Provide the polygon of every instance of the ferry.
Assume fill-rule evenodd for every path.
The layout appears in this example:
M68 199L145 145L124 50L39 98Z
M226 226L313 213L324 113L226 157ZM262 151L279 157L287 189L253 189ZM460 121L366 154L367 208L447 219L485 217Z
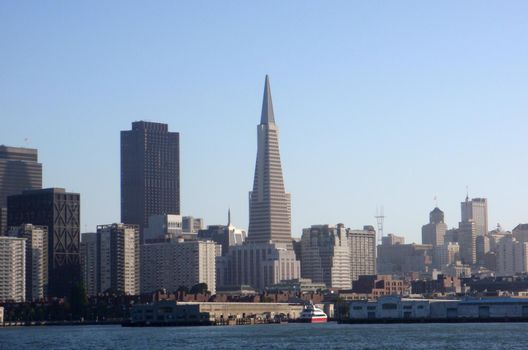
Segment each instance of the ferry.
M321 309L314 306L312 302L309 302L311 303L305 305L303 310L300 315L299 321L301 322L310 323L323 323L327 322L327 316Z

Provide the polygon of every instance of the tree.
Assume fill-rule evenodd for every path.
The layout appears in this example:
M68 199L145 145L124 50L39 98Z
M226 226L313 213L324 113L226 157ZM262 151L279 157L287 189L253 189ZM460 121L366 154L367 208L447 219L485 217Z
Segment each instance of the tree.
M85 316L88 304L88 300L86 292L83 284L77 281L72 287L70 296L69 301L72 317L75 319L79 319Z
M205 283L199 283L193 286L192 287L190 291L191 294L204 294L208 293L208 285Z
M188 287L184 286L180 286L179 288L178 286L177 292L182 292L188 294L189 292L189 291Z

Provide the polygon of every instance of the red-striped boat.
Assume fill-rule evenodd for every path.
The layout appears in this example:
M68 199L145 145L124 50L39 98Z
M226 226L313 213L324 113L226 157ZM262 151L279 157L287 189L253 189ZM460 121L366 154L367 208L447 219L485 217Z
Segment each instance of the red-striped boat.
M311 303L305 305L303 310L300 315L299 321L301 322L312 323L323 323L327 322L327 316L321 309L314 306L312 302L309 302Z

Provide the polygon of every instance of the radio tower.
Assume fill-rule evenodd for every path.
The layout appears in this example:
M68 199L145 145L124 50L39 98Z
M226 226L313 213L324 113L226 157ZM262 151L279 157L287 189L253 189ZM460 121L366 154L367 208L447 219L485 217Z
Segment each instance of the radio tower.
M379 246L382 242L383 235L383 231L384 217L385 219L384 213L384 209L382 205L381 208L376 208L376 213L375 217L377 221L377 226L378 242Z

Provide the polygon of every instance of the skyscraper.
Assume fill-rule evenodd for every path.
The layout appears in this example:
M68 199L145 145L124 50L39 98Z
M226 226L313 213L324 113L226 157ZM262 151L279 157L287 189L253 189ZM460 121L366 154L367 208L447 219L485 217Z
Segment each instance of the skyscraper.
M250 193L249 198L250 217L249 218L248 242L265 243L271 242L280 243L291 243L291 227L290 194L285 192L279 149L278 136L278 129L275 123L269 79L266 75L261 120L257 127L258 143L253 189Z
M222 286L247 284L259 289L272 285L284 280L296 279L300 277L300 264L296 259L292 244L291 231L291 218L290 195L285 192L280 159L278 140L278 129L275 123L268 75L266 75L261 120L257 128L258 142L253 189L249 196L249 212L250 216L248 236L245 244L231 247L228 255L217 258L217 268L218 284Z
M121 131L121 222L139 225L141 234L148 224L148 220L151 215L170 214L180 214L180 184L179 161L179 132L169 132L167 124L139 121L132 123L132 130Z
M42 189L42 164L38 162L38 151L35 149L11 147L0 145L0 234L6 233L7 227L7 197L16 194L20 194L23 190Z
M487 198L474 198L470 200L468 196L466 196L465 202L461 202L461 222L467 222L473 220L475 224L476 234L478 236L484 235L488 233L488 213Z
M79 259L80 231L80 195L76 193L68 193L62 188L50 188L46 189L25 191L21 194L8 197L8 226L19 226L25 224L30 224L48 227L48 297L63 297L69 295L72 285L80 280Z
M441 256L445 253L441 250L445 250L444 242L444 238L447 230L447 226L444 221L444 212L437 207L435 207L430 213L430 219L428 224L422 226L422 244L431 244L433 247L433 263L435 267L441 267Z

